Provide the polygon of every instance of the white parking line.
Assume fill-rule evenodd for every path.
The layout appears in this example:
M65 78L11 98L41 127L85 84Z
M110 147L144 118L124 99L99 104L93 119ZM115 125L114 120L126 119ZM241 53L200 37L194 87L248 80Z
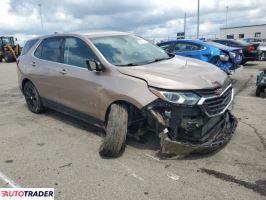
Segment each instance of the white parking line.
M129 174L135 178L143 182L145 182L144 178L143 178L136 174L133 170L123 163L119 161L117 161L127 172Z
M177 174L170 172L167 174L167 177L175 181L179 180L180 178Z
M0 173L0 180L1 180L10 186L10 187L15 188L20 188L21 186L20 185L16 183L8 177L1 172Z
M162 161L158 158L147 153L144 154L144 155L150 158L159 162L160 162Z

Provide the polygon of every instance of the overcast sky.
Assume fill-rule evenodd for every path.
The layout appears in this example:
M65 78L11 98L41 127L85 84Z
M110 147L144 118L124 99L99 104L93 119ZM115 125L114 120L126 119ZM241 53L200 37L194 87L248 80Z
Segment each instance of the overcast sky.
M174 37L177 32L183 31L183 23L184 13L187 12L187 35L192 36L196 34L197 6L197 0L0 0L0 34L5 34L16 35L20 40L37 35L47 34L55 32L106 30L127 31L151 38L166 37ZM200 0L200 35L204 36L209 35L219 34L219 28L225 26L226 10L226 6L228 6L228 26L234 26L266 23L266 0ZM40 15L39 2L42 6L42 14L44 30L42 33Z

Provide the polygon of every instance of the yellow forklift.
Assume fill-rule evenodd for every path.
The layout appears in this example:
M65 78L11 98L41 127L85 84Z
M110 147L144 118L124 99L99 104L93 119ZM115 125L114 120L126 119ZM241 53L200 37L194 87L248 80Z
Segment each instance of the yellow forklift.
M15 44L14 37L12 36L0 36L0 62L4 62L2 61L8 62L12 62L16 61L17 57L19 56L21 52L21 47L17 44L16 46Z

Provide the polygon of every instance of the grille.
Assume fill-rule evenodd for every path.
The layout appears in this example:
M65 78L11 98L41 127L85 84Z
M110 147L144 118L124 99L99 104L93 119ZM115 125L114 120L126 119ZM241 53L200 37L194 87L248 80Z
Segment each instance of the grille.
M202 104L204 110L205 110L207 114L213 116L211 115L216 115L222 113L227 106L228 106L231 101L232 97L232 87L229 87L226 91L225 90L221 96L220 96L209 98L208 98L204 101L203 106Z

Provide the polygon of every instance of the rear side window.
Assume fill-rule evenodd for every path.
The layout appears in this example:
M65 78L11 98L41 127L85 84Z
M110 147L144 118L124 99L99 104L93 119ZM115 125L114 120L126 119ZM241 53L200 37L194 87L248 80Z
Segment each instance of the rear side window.
M22 49L21 55L23 55L27 54L32 47L38 40L39 39L33 39L35 40L30 40L26 42L26 43Z
M62 50L63 38L61 37L53 37L55 38L50 38L44 39L40 45L39 45L34 54L37 57L45 60L62 63L63 61L63 55Z
M68 39L68 36L65 40L64 57L64 63L66 64L75 66L83 68L87 68L86 60L87 61L89 59L96 59L96 55L94 53L85 42L78 38L70 37Z
M192 51L200 50L204 48L202 46L198 44L188 43L176 43L175 46L174 51L177 52Z
M157 45L163 49L163 50L168 51L169 51L169 47L170 48L172 44L170 43L165 43Z

